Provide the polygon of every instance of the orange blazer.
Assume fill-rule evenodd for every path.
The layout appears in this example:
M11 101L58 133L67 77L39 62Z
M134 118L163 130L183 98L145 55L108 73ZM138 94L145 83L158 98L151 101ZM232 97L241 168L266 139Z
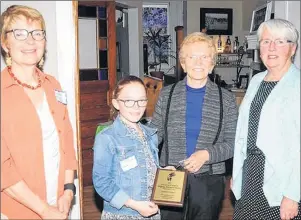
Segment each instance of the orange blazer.
M46 201L46 185L44 167L42 139L42 132L39 118L35 108L31 101L24 91L11 77L6 68L1 72L1 212L6 215L9 219L41 219L37 214L25 206L16 201L2 191L22 180L29 186L29 188L43 200ZM63 193L65 170L77 170L77 164L73 139L73 132L68 114L67 106L57 101L55 94L55 90L61 91L61 87L57 80L53 77L44 73L37 69L40 74L42 82L41 85L45 92L54 121L58 131L60 143L60 164L58 186L58 199Z

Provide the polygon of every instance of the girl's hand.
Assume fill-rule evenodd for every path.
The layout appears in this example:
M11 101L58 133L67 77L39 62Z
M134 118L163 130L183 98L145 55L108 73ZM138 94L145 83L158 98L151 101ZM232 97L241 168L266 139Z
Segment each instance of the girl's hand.
M159 209L157 205L154 203L150 201L134 201L136 200L129 199L126 203L125 205L128 207L137 211L144 217L148 217L153 215L157 213Z
M155 203L148 201L136 201L137 205L136 204L136 209L142 216L147 217L151 216L157 213L159 209L157 205Z

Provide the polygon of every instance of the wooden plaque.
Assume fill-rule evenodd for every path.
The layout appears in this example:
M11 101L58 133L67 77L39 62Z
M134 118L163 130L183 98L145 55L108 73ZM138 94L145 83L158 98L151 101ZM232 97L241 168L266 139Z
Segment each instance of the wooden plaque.
M183 207L184 199L185 195L187 176L187 171L171 170L161 169L157 169L153 188L152 192L151 201L152 201L158 205L167 206L179 207Z

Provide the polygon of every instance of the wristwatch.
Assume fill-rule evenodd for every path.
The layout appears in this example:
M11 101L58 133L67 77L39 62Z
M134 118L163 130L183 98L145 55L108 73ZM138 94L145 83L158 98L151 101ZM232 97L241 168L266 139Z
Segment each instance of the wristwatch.
M66 183L68 184L64 184L64 190L72 190L73 192L74 197L76 194L76 187L74 183Z

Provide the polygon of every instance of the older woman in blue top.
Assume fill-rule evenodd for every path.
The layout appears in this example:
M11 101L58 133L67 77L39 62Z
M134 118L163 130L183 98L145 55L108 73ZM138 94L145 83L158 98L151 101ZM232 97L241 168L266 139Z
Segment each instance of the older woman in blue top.
M160 219L158 212L158 206L152 202L150 200L156 170L159 165L158 160L158 140L156 130L143 125L139 122L146 108L147 102L146 90L142 80L134 76L128 76L119 81L114 91L112 103L118 115L113 124L99 133L95 139L94 150L93 183L97 193L104 199L104 207L101 219L111 219L113 220L120 219L124 220L129 219L144 219L144 217L151 217L147 219Z
M292 62L297 46L298 32L294 26L288 21L280 19L272 19L261 24L257 33L259 42L261 58L267 69L253 77L240 108L236 134L233 167L233 176L232 189L237 200L234 212L234 219L240 220L245 219L300 219L300 70Z

